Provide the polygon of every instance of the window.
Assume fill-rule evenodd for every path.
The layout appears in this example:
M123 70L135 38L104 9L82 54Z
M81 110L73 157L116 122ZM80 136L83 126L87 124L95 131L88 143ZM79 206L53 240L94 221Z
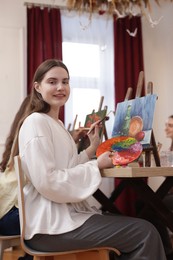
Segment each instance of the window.
M100 64L99 49L99 45L79 43L67 42L63 42L63 59L65 63L66 63L68 67L70 72L70 76L75 77L99 78L100 74ZM92 61L91 63L90 57L92 57Z
M115 109L114 98L114 63L113 59L114 55L113 50L113 17L109 18L106 16L100 16L96 14L92 14L92 20L90 21L87 13L85 17L82 13L82 19L79 15L79 13L62 11L61 14L62 32L63 40L63 61L68 67L71 79L70 80L71 94L69 100L65 106L65 124L67 128L70 122L72 126L77 113L78 116L78 123L80 121L83 126L86 115L91 113L94 108L97 112L99 105L101 96L104 96L103 108L106 104L108 107L108 111ZM104 179L100 188L109 197L114 186L114 179ZM114 119L113 113L111 113L109 121L106 122L106 128L108 137L111 137ZM98 207L98 204L94 199L89 202Z
M87 26L82 26L81 24L85 25L89 23L88 17L82 16L82 23L80 20L80 16L72 13L68 17L67 13L62 12L61 19L62 23L63 43L63 60L69 69L70 77L70 82L71 92L69 100L65 106L65 125L67 128L69 124L73 124L76 115L78 115L77 120L76 127L78 127L79 122L84 126L86 115L91 113L93 110L98 111L101 96L104 96L103 109L106 104L108 107L108 111L114 110L114 89L113 50L113 20L111 19L101 17L98 15L93 15L91 23ZM108 136L111 136L114 117L112 115L112 120L109 120L106 125Z
M100 66L99 49L99 45L88 44L78 43L73 43L63 42L63 61L67 66L69 70L70 76L70 84L72 85L71 90L71 97L68 104L66 105L65 112L65 121L67 126L70 118L74 120L77 114L77 122L76 126L77 128L80 122L83 127L86 115L92 112L100 98L100 90L98 89L98 85L100 74ZM93 58L91 63L90 56Z

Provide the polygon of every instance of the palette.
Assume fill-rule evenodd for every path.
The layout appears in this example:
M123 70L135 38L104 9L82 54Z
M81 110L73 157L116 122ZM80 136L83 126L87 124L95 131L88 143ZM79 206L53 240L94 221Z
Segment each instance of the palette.
M103 153L107 151L110 151L113 164L117 166L118 165L126 165L135 160L139 157L142 152L143 148L140 142L138 142L135 138L127 136L117 136L107 140L99 145L97 149L96 154L97 157Z

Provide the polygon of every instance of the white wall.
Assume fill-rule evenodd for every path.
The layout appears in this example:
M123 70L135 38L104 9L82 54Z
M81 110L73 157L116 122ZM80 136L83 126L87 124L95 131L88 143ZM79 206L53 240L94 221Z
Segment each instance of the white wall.
M23 0L0 0L0 71L0 126L0 155L1 157L4 142L13 118L18 108L26 93L26 11ZM156 27L152 28L146 17L142 18L143 39L145 74L145 82L152 81L154 84L154 93L158 94L158 100L156 105L156 109L154 121L154 130L156 141L162 143L164 149L168 148L170 141L165 138L164 131L164 126L166 118L173 113L173 101L172 103L173 90L172 86L173 82L173 53L172 49L173 43L173 31L172 27L173 21L173 3L164 0L160 1L160 7L151 0L152 5L151 6L152 10L151 15L152 19L156 20L163 16L160 22ZM52 3L63 6L65 1L61 0L50 1L46 0L42 1L36 0L33 2ZM155 186L156 180L151 181L151 185Z
M144 15L142 19L143 39L144 61L144 66L145 78L146 86L149 81L153 82L154 89L154 93L158 94L158 99L156 105L153 128L156 141L162 143L162 150L168 149L171 141L165 137L164 127L165 129L165 121L169 115L173 114L173 54L172 50L173 44L173 28L172 30L173 18L172 14L173 12L173 5L170 1L166 1L162 0L159 6L153 1L151 7L151 16L153 21L160 20L159 24L153 28L146 17ZM155 178L150 178L149 181L150 185L155 191L164 178L159 177Z
M0 121L0 159L1 157L5 140L9 131L10 126L15 115L22 101L26 94L26 8L23 0L0 0L0 72ZM60 3L62 6L63 0L61 1L54 1L54 4ZM41 1L42 3L51 2L47 0L48 1ZM37 0L33 2L41 2Z
M154 85L154 91L158 96L158 100L156 106L154 121L154 132L156 140L163 144L163 149L167 149L170 145L170 140L165 137L164 129L166 118L173 113L173 53L172 49L173 45L173 28L172 30L173 18L172 14L173 12L173 3L170 3L170 1L164 1L160 1L160 7L154 3L152 6L151 16L153 20L157 20L163 16L158 25L153 28L144 16L142 20L143 36L144 62L145 70L145 76L146 82L152 81Z
M16 2L11 0L0 0L0 72L0 119L0 154L2 153L4 141L8 132L13 118L25 94L25 55L26 52L25 47L25 19L25 9L22 4Z

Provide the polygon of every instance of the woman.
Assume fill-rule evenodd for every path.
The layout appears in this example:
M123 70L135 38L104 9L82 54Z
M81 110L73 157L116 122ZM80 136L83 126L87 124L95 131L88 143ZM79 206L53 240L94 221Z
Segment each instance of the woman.
M171 144L169 148L170 151L173 151L173 115L170 115L167 120L166 124L165 125L165 129L166 137L171 139ZM168 195L164 198L164 202L169 209L173 211L173 188L172 186L171 190L170 190ZM172 257L173 259L173 256Z
M173 115L169 116L167 121L165 125L165 129L166 137L170 138L171 140L170 152L171 151L173 151Z
M61 107L65 105L70 95L70 88L69 83L70 79L67 67L60 61L52 59L44 62L39 66L35 73L33 80L33 86L31 94L31 102L29 107L19 125L19 153L21 160L23 171L27 177L28 181L24 188L25 200L26 222L26 231L25 235L26 243L33 249L44 251L57 251L107 246L118 248L122 253L121 259L145 259L150 260L157 259L162 260L166 259L162 243L159 235L153 225L143 219L132 218L116 215L102 215L102 213L89 205L86 200L98 189L101 183L100 169L112 167L112 161L110 157L110 152L104 153L95 160L90 160L95 154L97 148L100 142L99 135L99 126L98 122L91 126L93 130L88 135L90 142L90 146L79 154L74 141L69 133L64 127L63 123L59 119L59 112Z
M22 103L15 117L11 126L10 132L7 138L5 145L5 149L2 156L2 160L0 163L0 234L9 236L12 235L19 235L20 233L19 213L18 209L17 194L17 181L14 169L13 168L9 168L8 165L11 160L10 159L11 151L16 131L17 127L18 124L21 118L24 114L26 108L29 102L29 96L27 96ZM18 258L21 260L22 259L29 260L33 259L33 257L26 254L24 255L26 256Z

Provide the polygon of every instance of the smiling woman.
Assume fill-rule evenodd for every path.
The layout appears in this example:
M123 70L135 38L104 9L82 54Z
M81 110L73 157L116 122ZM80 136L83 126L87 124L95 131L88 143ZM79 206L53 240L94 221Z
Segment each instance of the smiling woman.
M165 129L166 137L170 138L171 139L171 143L170 150L173 151L173 115L169 116L167 121L165 125Z
M91 160L95 154L97 148L100 143L99 128L95 123L95 129L88 134L91 145L79 153L73 139L60 120L54 120L54 115L59 112L59 107L65 104L68 93L68 87L64 86L58 87L58 91L46 81L50 78L55 78L61 83L69 77L68 70L62 62L58 60L51 59L43 62L37 69L34 76L32 90L29 104L26 113L19 123L16 133L15 140L19 140L15 144L12 157L18 154L16 151L18 147L22 171L28 180L25 185L23 191L24 191L26 219L25 234L25 243L33 249L41 251L65 251L83 249L106 246L120 249L122 253L121 259L136 259L145 258L149 260L157 259L166 260L163 246L159 235L156 229L148 222L144 220L125 216L104 214L98 209L94 207L88 202L88 198L92 196L100 186L102 179L100 171L113 166L110 156L112 152L106 152L102 154L96 159ZM57 96L56 107L54 103L54 96ZM152 242L152 249L150 246Z

